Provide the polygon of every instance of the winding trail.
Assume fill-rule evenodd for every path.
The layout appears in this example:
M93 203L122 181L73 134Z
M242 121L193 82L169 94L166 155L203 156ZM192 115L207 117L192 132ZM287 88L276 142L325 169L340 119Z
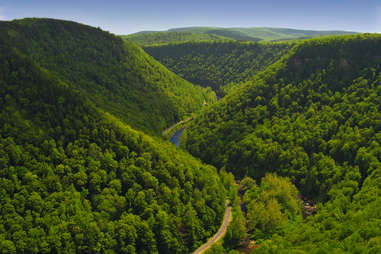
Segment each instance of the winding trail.
M203 253L219 240L224 236L227 230L229 224L231 220L231 208L228 201L226 201L225 206L226 204L226 208L223 223L220 228L218 232L211 238L210 238L208 242L198 248L193 254L201 254Z

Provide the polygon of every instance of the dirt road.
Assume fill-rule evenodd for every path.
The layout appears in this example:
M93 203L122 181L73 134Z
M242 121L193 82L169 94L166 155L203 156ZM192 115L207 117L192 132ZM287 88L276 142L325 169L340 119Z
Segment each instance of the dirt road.
M205 252L208 249L215 243L220 239L223 237L227 230L229 224L231 220L231 208L229 205L228 201L226 201L226 209L224 217L223 223L220 228L218 232L211 238L210 238L208 242L197 249L193 254L201 254Z

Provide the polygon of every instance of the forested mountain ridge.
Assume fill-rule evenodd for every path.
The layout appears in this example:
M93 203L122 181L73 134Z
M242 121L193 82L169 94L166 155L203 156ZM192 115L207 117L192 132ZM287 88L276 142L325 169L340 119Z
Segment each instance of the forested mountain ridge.
M193 83L201 86L210 87L219 95L223 96L230 85L238 86L237 84L246 80L276 61L282 56L285 55L295 43L261 43L229 41L221 42L215 41L213 42L192 42L180 43L157 46L150 46L144 47L145 51L172 71L183 78Z
M55 72L48 71L34 62L33 58L25 55L8 43L1 36L0 41L0 153L0 253L189 253L217 230L224 212L225 189L214 167L205 165L169 144L134 130L110 114L96 107L76 85L61 79Z
M381 170L380 138L381 124L381 35L372 34L341 36L308 40L297 45L285 56L277 62L258 74L246 83L197 116L186 130L186 149L206 162L233 172L236 177L243 177L247 175L259 181L267 172L275 172L280 175L289 177L298 188L304 198L319 202L318 213L304 222L294 222L277 230L274 234L267 234L255 239L261 242L255 253L380 253L380 212L381 206L379 177Z
M159 45L165 45L171 43L175 43L193 41L217 41L232 40L229 38L212 34L198 34L186 32L149 32L145 33L139 33L128 35L124 35L120 37L126 40L135 43L142 47L146 46Z
M70 82L83 92L101 108L112 113L134 127L151 134L158 134L168 126L180 120L188 114L200 109L205 101L210 102L215 101L215 96L209 91L185 81L169 71L134 44L123 40L118 37L98 29L83 25L74 22L48 19L25 19L0 23L0 33L5 41L31 57L36 63L54 73L64 80Z
M354 127L359 128L358 110L358 106L366 97L352 98L363 85L376 92L381 58L379 51L381 44L381 35L360 35L356 36L342 36L323 39L312 39L295 46L288 54L216 104L205 110L195 119L187 130L187 148L193 154L219 167L225 166L230 169L238 176L250 175L258 178L268 170L275 170L282 174L292 175L304 194L313 194L319 196L325 192L304 178L305 171L309 171L311 159L318 161L328 155L335 161L345 162L344 151L334 145L344 145L343 140L336 140L339 134L345 135L347 131L356 131ZM370 118L367 127L376 128L377 119L370 106L366 115ZM369 138L375 138L372 134ZM296 171L287 172L292 169Z
M234 254L245 244L254 248L255 253L381 253L381 57L381 35L369 34L331 37L284 43L259 43L230 41L186 42L146 47L155 50L164 50L162 57L181 74L221 92L227 87L234 86L218 103L212 90L195 86L172 73L134 44L101 30L72 22L47 19L25 19L0 23L0 253L191 253L218 230L224 213L226 199L230 200L233 216L225 237L210 249L210 254ZM158 135L165 127L200 109L200 113L188 119L181 145L201 160L195 158L158 137L151 137L141 131ZM188 29L211 36L254 36L239 30L229 31L200 27ZM316 204L313 216L303 217L301 199ZM184 32L178 32L180 41Z
M123 36L126 38L131 38L134 42L138 42L139 45L145 46L150 45L155 43L155 40L161 43L165 42L170 43L182 42L185 38L189 38L193 41L201 41L207 36L211 36L233 40L244 41L271 41L303 39L321 36L334 35L354 34L356 32L340 31L327 31L303 30L284 28L259 27L243 28L232 28L210 27L186 27L182 28L175 28L164 31L153 31L141 32Z
M304 39L317 36L336 35L352 34L356 32L342 31L329 31L307 30L284 28L261 27L237 28L231 28L209 27L187 27L183 28L176 28L167 30L170 32L191 32L196 33L219 34L224 33L227 38L230 31L232 38L239 40L243 37L248 37L255 41L260 40L270 41L283 40Z

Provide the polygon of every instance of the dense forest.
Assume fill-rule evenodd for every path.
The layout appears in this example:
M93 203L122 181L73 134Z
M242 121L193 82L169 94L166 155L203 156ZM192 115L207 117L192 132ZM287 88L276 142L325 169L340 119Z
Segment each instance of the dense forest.
M217 41L232 40L229 38L213 34L200 34L185 32L148 32L146 33L139 33L128 35L121 36L122 38L134 43L140 46L145 46L160 45L174 43L194 41Z
M170 43L174 43L186 41L194 41L217 40L226 39L240 41L269 41L296 40L321 36L338 35L352 34L355 32L341 31L327 31L303 30L284 28L259 27L239 28L204 27L203 27L186 27L182 28L175 28L164 31L144 31L128 35L121 36L132 40L131 41L143 46L155 44Z
M217 230L224 212L227 192L214 167L205 165L168 143L134 130L111 114L97 107L85 91L61 78L56 72L47 70L34 62L36 56L28 57L11 45L1 35L0 43L0 253L190 253Z
M186 148L194 155L206 162L233 172L236 177L250 176L258 181L269 172L275 172L279 175L286 176L296 185L303 197L320 203L317 215L308 219L305 223L295 223L262 244L255 252L262 253L361 253L365 250L375 253L380 252L380 213L375 212L381 209L379 173L381 169L380 137L381 101L381 35L365 35L342 36L308 40L297 45L282 59L258 74L245 84L197 116L186 130ZM263 226L259 225L255 230L262 230Z
M223 239L206 252L208 254L218 254L227 253L231 254L246 253L251 250L248 247L250 239L255 239L254 243L257 248L265 244L270 239L276 235L282 234L292 226L302 222L301 206L302 204L298 190L287 177L280 177L275 174L267 174L258 185L255 180L249 177L242 179L239 186L234 184L234 175L221 170L221 177L229 192L229 197L232 203L233 211L233 217L226 234Z
M210 87L220 96L225 95L231 88L253 76L258 72L264 70L266 67L275 62L282 56L286 54L293 45L293 43L259 43L237 42L232 41L230 42L194 42L180 43L157 46L144 47L145 51L172 71L181 77L195 84L206 87Z
M232 39L238 40L259 41L257 40L272 41L287 40L302 39L320 36L335 35L353 34L353 32L341 31L328 31L306 30L302 30L286 28L259 27L244 27L232 28L210 27L187 27L183 28L176 28L167 30L170 32L189 32L194 33L217 34L226 34L223 36L229 37Z
M96 105L104 110L112 113L133 127L151 134L159 134L162 130L202 107L204 101L213 102L216 96L209 90L191 84L173 74L135 45L116 36L98 29L72 22L47 19L25 19L9 22L0 22L0 33L6 42L14 46L23 53L29 56L42 67L56 74L63 80L71 83L91 98Z
M330 192L330 200L323 205L318 205L318 214L308 217L304 223L298 223L290 224L282 233L262 242L254 253L301 253L310 254L325 253L381 253L381 229L380 225L381 217L380 213L381 205L381 190L380 186L381 180L381 174L380 167L376 167L364 181L359 183L352 181L343 181L335 186Z
M213 236L219 229L228 203L231 207L232 216L224 237L211 247L205 254L234 254L246 252L269 254L284 253L381 253L381 55L381 35L367 34L323 37L300 41L278 42L247 42L247 40L269 40L297 38L323 35L320 31L262 28L238 28L230 29L202 27L171 29L166 32L141 33L125 37L116 36L100 29L68 21L45 19L25 19L0 23L0 253L127 253L132 254L191 253ZM182 129L181 150L159 136L168 126L174 126L169 133ZM328 31L324 34L346 33L338 31ZM314 213L305 213L307 205ZM144 50L129 40L145 46ZM223 98L217 102L216 93Z

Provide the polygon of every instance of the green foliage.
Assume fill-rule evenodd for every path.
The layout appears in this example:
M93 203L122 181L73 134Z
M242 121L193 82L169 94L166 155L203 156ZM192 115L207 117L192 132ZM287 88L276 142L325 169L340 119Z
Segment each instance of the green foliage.
M120 36L126 40L135 43L140 46L145 47L143 46L161 45L170 43L174 43L194 41L218 41L229 40L229 38L213 34L200 34L185 32L149 32L147 33L139 33L128 35Z
M231 28L209 27L187 27L183 28L168 29L168 32L184 32L196 34L210 34L221 35L233 39L237 40L258 41L256 40L274 41L285 40L302 39L320 36L331 35L336 35L353 34L353 32L339 31L322 31L306 30L302 30L283 28L258 27L242 28Z
M223 247L222 243L219 242L215 244L212 247L205 251L205 254L239 254L242 253L238 251L233 249L234 250L228 250Z
M191 82L205 87L209 86L221 96L227 93L232 84L243 82L276 61L290 49L292 45L291 43L270 43L262 44L256 43L236 42L232 41L230 42L191 42L145 47L144 50L168 68L178 75Z
M247 189L244 195L244 203L246 206L247 211L248 229L254 238L254 239L259 240L264 238L268 238L283 226L288 223L288 220L294 220L299 215L300 217L301 206L301 202L298 198L298 191L288 178L279 177L274 174L267 174L262 180L260 186L254 185Z
M243 241L247 236L246 229L246 220L241 210L240 204L239 202L235 204L233 204L233 209L232 214L233 212L233 218L228 227L226 234L223 239L223 244L224 248L229 250L241 245Z
M218 230L224 213L226 190L214 167L205 165L168 143L135 131L112 115L96 107L88 94L74 84L62 80L56 72L49 71L34 63L36 55L29 57L4 42L5 37L0 37L0 210L0 253L189 253L202 243ZM42 22L38 20L19 21L17 25L33 26ZM54 23L60 30L60 22ZM43 21L45 26L52 23Z
M379 168L370 175L365 180L360 191L356 195L348 196L345 190L342 186L331 193L331 200L325 204L319 206L319 211L314 217L310 217L306 223L300 223L288 228L284 235L275 237L261 244L255 253L362 253L380 253L381 249L380 235L381 235L380 225L381 217L379 212L381 208L381 189L380 185L381 181L381 170Z
M240 202L237 194L238 192L238 186L235 182L235 180L234 176L231 172L227 173L224 169L221 169L220 172L220 176L221 180L224 185L225 188L228 192L228 199L229 199L231 204L233 204L233 207L238 203Z
M223 170L220 170L220 176L222 181L225 187L229 192L230 204L232 208L232 220L229 225L225 235L222 241L222 247L226 250L230 250L240 246L243 241L247 236L246 231L246 220L241 210L241 201L238 195L238 190L239 186L235 182L234 177L231 173L227 173Z
M224 201L229 196L233 209L233 219L223 240L211 248L207 253L237 253L235 249L250 233L259 243L256 253L380 253L381 165L381 113L381 35L363 35L325 38L304 41L289 50L292 44L264 44L232 42L185 43L149 48L162 50L174 60L177 53L187 65L176 67L191 77L195 73L203 85L213 81L215 89L229 88L231 92L218 103L204 109L192 122L184 133L182 145L206 162L221 168L220 172L165 142L134 130L125 123L155 134L216 99L213 92L194 86L171 73L133 44L100 30L70 22L41 19L27 19L0 23L0 253L190 253L218 230L225 210ZM292 182L298 187L303 196L319 201L317 214L301 221L298 191ZM221 31L215 28L193 28L202 33L253 37L248 30ZM240 191L244 191L242 213L233 174L242 178ZM230 84L244 81L256 73L245 85ZM212 66L199 71L192 65ZM271 65L287 51L287 55ZM208 71L212 76L202 77ZM279 177L270 171L289 178Z
M216 100L213 92L191 84L173 74L135 45L118 37L98 29L72 22L47 19L26 19L0 23L0 33L4 42L15 47L23 53L29 56L42 67L50 71L66 82L72 84L89 98L100 108L115 115L133 127L143 130L148 133L158 135L167 127L201 108L205 101L210 103Z
M195 118L187 130L186 148L193 154L218 167L224 167L240 177L251 176L258 180L263 179L259 188L248 179L244 179L245 201L252 200L247 207L250 232L258 238L268 238L260 243L254 253L376 253L380 252L380 184L381 160L380 147L381 63L381 35L363 35L335 37L305 41L294 47L286 56L259 74ZM291 193L282 188L272 191L274 187L283 185L276 181L268 189L269 193L264 195L261 190L267 172L274 172L288 177L299 189L303 197L318 201L317 214L303 221L286 219L292 212L282 213L283 193ZM296 205L291 205L291 211L295 211ZM267 201L260 200L267 196Z
M222 245L218 243L216 243L207 250L204 252L207 254L225 254L226 252Z
M289 176L304 196L314 199L327 200L329 190L336 184L343 180L354 183L360 182L379 165L380 155L377 150L380 142L378 132L380 128L379 121L381 117L379 108L380 102L381 63L380 59L381 37L377 35L358 35L309 40L298 45L279 61L257 75L250 81L204 111L192 121L187 130L186 148L194 155L200 157L203 161L219 167L226 167L238 177L250 176L258 180L268 172L276 172L280 175ZM357 184L348 184L348 194L357 190Z

